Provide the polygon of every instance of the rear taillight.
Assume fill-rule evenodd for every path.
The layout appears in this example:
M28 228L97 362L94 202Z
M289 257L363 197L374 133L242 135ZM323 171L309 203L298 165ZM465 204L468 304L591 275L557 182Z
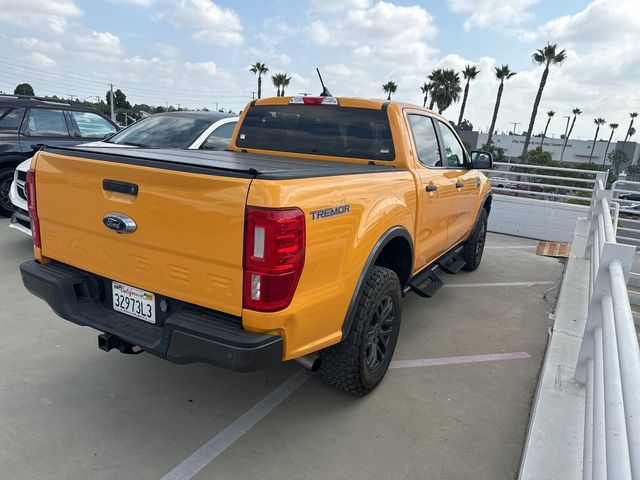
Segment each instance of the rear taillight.
M246 212L244 248L244 308L262 311L273 311L283 309L290 304L303 268L305 253L305 221L303 212L298 209L270 209L247 207Z
M36 182L36 175L35 171L30 169L27 173L26 182L26 191L27 195L28 211L30 218L32 237L33 242L35 247L41 248L40 226L37 211Z

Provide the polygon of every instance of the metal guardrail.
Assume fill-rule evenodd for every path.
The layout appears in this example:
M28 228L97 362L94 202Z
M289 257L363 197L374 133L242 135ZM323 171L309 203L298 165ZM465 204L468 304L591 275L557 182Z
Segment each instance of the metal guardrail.
M618 204L618 214L614 220L614 224L617 228L617 240L640 248L640 182L636 181L627 180L625 175L621 174L620 179L614 182L611 187L612 193L612 200Z
M588 315L574 379L585 384L585 412L583 466L583 480L625 480L640 479L640 352L628 295L626 284L635 253L635 247L616 243L616 225L611 215L611 191L606 191L602 179L597 179L590 209L591 226L585 254L590 260L589 302Z
M499 168L486 172L494 190L498 193L509 195L522 195L557 201L576 200L588 202L598 179L606 182L607 172L580 169L524 164L518 164L503 162L494 162L494 166ZM589 178L575 178L565 174L582 174ZM589 196L578 196L577 192L588 192ZM576 185L567 185L568 182ZM523 169L529 169L526 173Z

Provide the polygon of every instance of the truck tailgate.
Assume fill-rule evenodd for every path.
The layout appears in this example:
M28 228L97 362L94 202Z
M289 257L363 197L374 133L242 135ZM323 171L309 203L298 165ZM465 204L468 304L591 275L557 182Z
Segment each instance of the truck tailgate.
M93 273L152 292L239 316L242 309L243 230L247 193L252 179L252 175L226 175L215 171L205 174L147 165L136 165L121 161L99 160L43 151L38 156L36 166L36 183L42 243L42 255ZM103 225L103 217L111 211L126 215L135 221L137 228L133 233L119 234ZM138 185L137 196L111 191L103 186L104 179Z

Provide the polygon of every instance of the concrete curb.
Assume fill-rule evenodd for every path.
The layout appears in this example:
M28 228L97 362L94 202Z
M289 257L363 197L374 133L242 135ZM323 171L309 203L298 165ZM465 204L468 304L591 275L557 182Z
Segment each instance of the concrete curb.
M546 354L533 407L522 459L519 479L524 480L582 479L582 463L585 407L584 388L572 379L579 352L588 310L589 261L583 257L589 229L589 219L577 219L571 253L562 283L549 345Z

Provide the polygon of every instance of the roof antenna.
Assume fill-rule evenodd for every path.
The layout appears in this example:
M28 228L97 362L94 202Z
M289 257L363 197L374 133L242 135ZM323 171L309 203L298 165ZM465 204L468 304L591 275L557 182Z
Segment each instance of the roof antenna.
M317 73L321 83L323 89L321 94L319 95L323 97L332 96L331 94L324 84L320 72L318 68L316 68Z

